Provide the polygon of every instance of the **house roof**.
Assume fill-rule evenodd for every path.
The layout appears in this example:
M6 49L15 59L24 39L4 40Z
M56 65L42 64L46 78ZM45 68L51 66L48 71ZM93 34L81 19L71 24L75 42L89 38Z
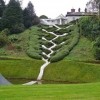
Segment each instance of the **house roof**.
M66 17L62 14L61 14L57 17L55 18L57 19L66 19Z
M95 14L98 14L96 13L92 13L86 12L88 13L82 12L67 12L66 17L69 16L91 16Z

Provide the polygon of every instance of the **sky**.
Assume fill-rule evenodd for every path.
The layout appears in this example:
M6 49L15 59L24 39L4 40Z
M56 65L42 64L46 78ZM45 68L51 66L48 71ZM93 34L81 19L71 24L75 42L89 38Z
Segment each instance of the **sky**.
M75 8L77 12L78 8L81 8L81 11L85 11L84 10L86 6L86 4L89 0L23 0L22 8L23 7L24 9L27 5L29 1L31 1L33 3L35 11L37 15L38 16L45 15L49 17L50 18L55 18L61 14L66 15L67 12L71 10L69 9ZM9 2L9 0L4 0L7 2L5 3Z

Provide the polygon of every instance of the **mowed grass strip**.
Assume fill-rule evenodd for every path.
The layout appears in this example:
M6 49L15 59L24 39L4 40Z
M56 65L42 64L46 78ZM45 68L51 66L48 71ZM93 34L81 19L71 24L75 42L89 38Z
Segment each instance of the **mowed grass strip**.
M92 84L81 84L67 85L63 84L57 85L42 85L26 86L0 86L0 99L3 100L100 100L100 83L96 83Z
M46 67L43 78L43 80L54 81L63 82L76 83L91 82L95 82L100 81L100 64L87 63L75 61L63 61L62 59L62 61L54 63L52 63Z
M23 59L21 60L0 60L0 73L6 77L7 78L25 78L32 79L36 79L39 73L40 68L41 66L44 62L40 60L33 60L35 59L31 60L27 60Z

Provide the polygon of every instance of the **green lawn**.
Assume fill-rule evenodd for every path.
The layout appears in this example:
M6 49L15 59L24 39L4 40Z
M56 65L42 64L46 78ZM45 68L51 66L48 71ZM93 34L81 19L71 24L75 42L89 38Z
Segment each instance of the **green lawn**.
M46 67L43 78L45 80L49 80L50 82L50 80L54 81L74 83L90 82L98 82L96 81L100 82L100 64L87 63L83 62L75 61L68 61L62 60L62 61L54 63L52 63Z
M30 59L32 60L23 59L15 60L17 59L13 60L14 59L10 60L0 60L0 73L6 77L7 78L23 78L32 79L36 79L39 73L41 65L44 63L42 60L36 60L32 59L34 60Z
M100 100L100 83L94 83L92 84L80 84L68 85L70 84L66 85L64 84L56 85L42 85L26 86L0 86L0 100Z

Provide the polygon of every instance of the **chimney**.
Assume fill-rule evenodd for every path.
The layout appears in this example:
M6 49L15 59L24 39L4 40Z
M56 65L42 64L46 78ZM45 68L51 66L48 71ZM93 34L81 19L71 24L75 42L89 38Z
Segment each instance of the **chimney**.
M85 8L85 13L87 13L87 8Z
M72 14L74 11L75 13L75 9L71 9Z
M78 11L79 12L82 10L79 8Z

